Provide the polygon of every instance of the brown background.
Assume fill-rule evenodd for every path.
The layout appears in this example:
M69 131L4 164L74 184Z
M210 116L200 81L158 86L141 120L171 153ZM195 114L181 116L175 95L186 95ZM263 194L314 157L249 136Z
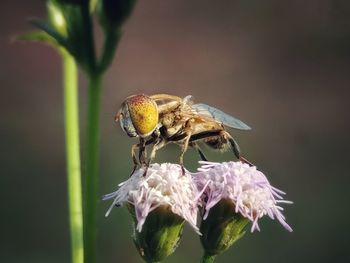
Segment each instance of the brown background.
M192 0L170 1L140 0L132 17L126 25L116 59L104 79L101 125L101 144L100 195L113 191L119 182L127 178L131 167L129 148L133 141L125 136L112 119L124 97L134 93L169 93L181 96L192 94L198 102L205 102L240 118L253 127L252 132L233 132L246 156L257 164L268 176L272 184L286 191L287 199L295 201L294 205L286 207L287 220L295 230L291 235L277 223L270 220L261 220L262 233L247 234L240 242L219 258L218 262L350 262L348 248L349 242L349 128L350 1L312 0L279 1L237 0L226 1ZM45 2L33 1L2 1L0 12L0 136L1 148L0 157L2 172L0 178L1 211L0 262L69 262L69 245L67 209L60 58L50 47L36 44L10 43L11 36L30 29L25 19L33 16L45 18ZM142 262L132 244L130 218L125 209L114 210L109 218L103 218L109 203L100 202L99 210L98 262ZM201 252L197 236L187 227L182 242L174 255L164 262L198 262ZM86 79L82 77L80 96L82 127L85 127L86 91ZM175 160L178 149L172 146L161 151L158 161ZM194 169L198 158L193 150L185 155L187 167ZM212 160L229 160L232 154L220 155L208 153Z

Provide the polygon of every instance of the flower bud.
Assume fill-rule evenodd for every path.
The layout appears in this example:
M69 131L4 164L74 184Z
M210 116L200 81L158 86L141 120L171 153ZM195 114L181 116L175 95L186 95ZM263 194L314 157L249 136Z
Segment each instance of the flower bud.
M130 15L137 0L99 0L99 7L97 12L101 25L107 30L117 30L126 20Z
M137 229L137 219L134 213L134 208L130 206L130 211L133 216L134 222L133 226L134 228L134 232L133 237L135 245L141 257L147 262L158 262L163 260L174 252L179 244L182 233L185 220L181 217L173 213L169 207L161 206L149 213L140 233Z
M245 234L244 229L250 221L252 222L251 231L260 230L258 220L267 214L272 219L277 219L287 231L292 231L291 227L286 223L284 215L282 213L283 208L278 204L283 203L293 203L282 199L284 192L270 185L265 175L257 169L241 162L216 163L212 162L200 162L202 165L197 173L192 174L194 180L199 190L202 194L200 198L204 209L204 214L200 229L202 234L201 241L205 252L203 258L203 262L208 262L224 251Z
M48 1L47 3L48 17L50 23L53 28L62 36L66 38L68 35L68 27L66 19L64 12L59 4L55 1Z
M199 194L191 176L187 171L184 175L180 165L176 164L162 163L164 164L151 164L147 170L147 175L145 168L137 169L128 180L119 185L120 187L116 192L105 195L102 200L115 199L106 214L106 217L114 206L128 205L127 206L133 218L134 226L134 241L138 251L143 259L147 262L159 262L174 252L179 242L185 220L199 234L199 230L196 224L198 209L198 196Z
M212 256L213 255L218 255L226 250L235 242L245 234L244 230L248 223L250 221L239 214L234 212L234 204L229 200L221 199L214 207L210 209L208 216L201 221L200 231L202 235L200 239L206 255Z

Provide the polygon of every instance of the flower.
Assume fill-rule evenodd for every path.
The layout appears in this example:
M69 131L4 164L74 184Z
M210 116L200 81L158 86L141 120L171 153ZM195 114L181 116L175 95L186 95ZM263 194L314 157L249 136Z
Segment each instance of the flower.
M182 234L184 221L187 221L194 229L199 234L199 230L196 225L198 209L198 192L190 174L187 171L184 175L180 165L167 163L161 164L153 164L146 170L142 168L138 170L126 181L120 184L120 188L115 192L104 196L102 200L115 199L107 212L106 217L110 213L111 209L115 206L127 205L134 220L134 230L133 239L139 253L146 262L159 262L163 260L174 252L178 245Z
M202 161L202 165L198 170L199 172L192 174L193 178L197 185L198 189L202 189L201 191L202 195L201 199L204 205L205 211L203 219L207 218L210 210L223 199L230 200L234 204L233 208L235 212L240 214L252 222L251 233L255 230L261 231L257 221L266 214L272 219L277 219L283 226L287 230L291 232L292 228L286 223L284 215L282 214L283 208L278 204L283 203L292 203L291 201L287 201L282 198L285 193L275 187L271 186L265 175L254 166L250 166L241 162L230 162L218 163Z
M64 13L64 10L60 4L59 4L55 1L48 1L47 3L48 15L49 21L51 25L59 34L65 38L68 36L68 29L67 20Z
M190 174L188 173L183 174L179 164L164 163L162 164L151 164L148 168L147 173L144 177L145 168L138 169L126 182L119 184L120 188L115 192L105 195L102 200L115 199L106 214L107 217L111 210L115 206L120 206L128 203L134 206L137 223L137 231L141 232L142 228L149 213L159 207L168 207L171 212L179 216L188 222L197 233L199 231L196 225L198 208L197 209L198 199L198 192Z

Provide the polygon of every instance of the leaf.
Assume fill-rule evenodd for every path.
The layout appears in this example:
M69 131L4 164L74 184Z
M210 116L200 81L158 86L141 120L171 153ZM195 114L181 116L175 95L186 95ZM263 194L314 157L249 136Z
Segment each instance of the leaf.
M40 30L34 30L36 31L26 32L15 37L15 40L24 41L40 42L48 44L54 47L59 48L59 44L58 43L55 39L45 32Z
M36 19L32 19L30 22L36 27L41 30L56 41L58 44L59 45L65 47L67 50L67 42L65 38L53 28L52 27L48 22L42 20Z

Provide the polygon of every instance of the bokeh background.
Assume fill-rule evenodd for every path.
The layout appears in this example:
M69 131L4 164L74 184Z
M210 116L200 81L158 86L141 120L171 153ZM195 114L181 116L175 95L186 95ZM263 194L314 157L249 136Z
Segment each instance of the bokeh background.
M215 1L205 0L140 0L131 19L127 22L117 56L104 81L101 135L100 195L114 191L119 183L128 177L132 164L128 153L133 140L126 137L112 118L125 96L136 93L168 93L183 96L192 94L197 102L205 102L240 118L253 127L251 132L231 131L240 144L245 156L267 174L272 184L287 192L286 198L295 201L294 205L286 206L285 215L295 232L289 233L273 220L262 220L260 233L248 234L231 249L218 258L217 262L350 262L348 247L350 243L349 222L349 157L350 13L350 2L346 0L296 0L292 1L228 0ZM45 17L45 1L9 1L3 0L0 11L0 160L1 164L0 189L1 210L0 261L7 263L34 262L70 262L68 230L61 77L61 66L59 56L48 45L13 43L9 40L16 34L30 29L26 19L32 17ZM126 209L115 209L107 219L103 216L110 203L100 201L98 221L98 262L142 262L131 240L131 221ZM164 262L198 262L202 252L196 234L186 227L179 249ZM80 89L81 123L83 128L86 106L86 81L82 75ZM170 146L160 152L158 161L172 161L179 152L177 147ZM185 156L187 168L194 169L199 156L191 149ZM206 151L212 160L230 160L231 154L219 155Z

